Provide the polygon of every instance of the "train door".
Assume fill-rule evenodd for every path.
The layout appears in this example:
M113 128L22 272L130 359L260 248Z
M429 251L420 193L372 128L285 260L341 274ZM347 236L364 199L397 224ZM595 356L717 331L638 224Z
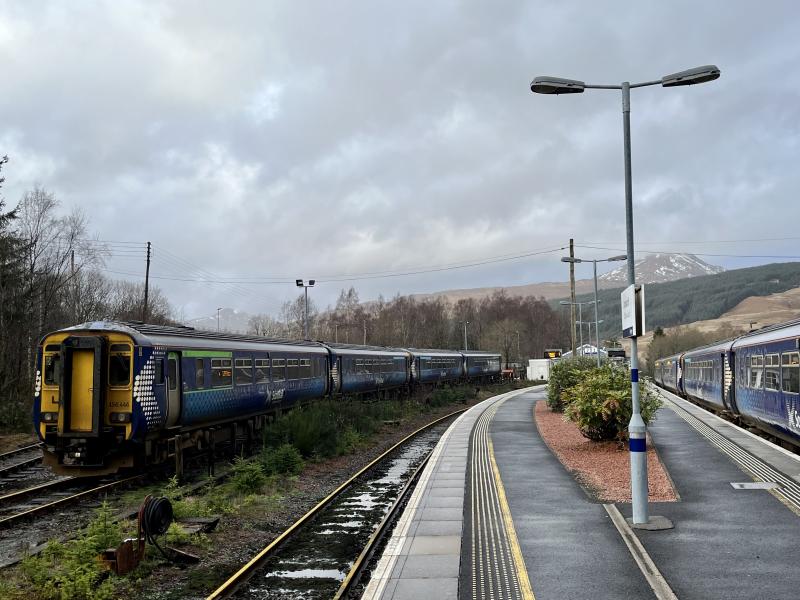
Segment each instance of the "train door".
M69 421L71 431L80 432L90 432L93 428L93 418L94 366L95 352L91 349L81 349L72 352L72 372L70 396L70 407Z
M103 399L105 372L103 361L105 346L102 338L95 336L76 336L65 339L61 347L60 361L63 366L60 375L59 386L61 393L62 419L59 423L59 433L66 437L96 437L100 431L100 418Z
M180 363L180 358L178 353L174 352L169 352L167 362L167 413L166 426L169 427L175 426L178 422L180 415L181 404L180 400L181 390Z

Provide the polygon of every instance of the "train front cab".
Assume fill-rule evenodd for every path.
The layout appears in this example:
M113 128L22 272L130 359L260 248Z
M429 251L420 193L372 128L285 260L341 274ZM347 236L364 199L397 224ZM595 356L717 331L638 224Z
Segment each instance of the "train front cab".
M72 467L81 467L82 474L111 472L126 464L107 465L105 460L111 451L131 438L132 384L134 341L129 335L117 332L64 331L45 336L39 348L34 399L34 423L39 437L46 445L45 462L58 472L67 472Z

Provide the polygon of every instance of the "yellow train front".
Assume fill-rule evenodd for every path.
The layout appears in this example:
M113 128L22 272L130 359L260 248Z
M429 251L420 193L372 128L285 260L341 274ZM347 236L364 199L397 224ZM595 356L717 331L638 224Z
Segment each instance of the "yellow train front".
M45 337L39 347L35 385L33 418L36 431L45 445L45 462L58 472L85 475L115 472L121 467L134 466L134 453L120 450L130 445L136 433L133 415L134 374L136 343L131 331L71 328L53 333Z

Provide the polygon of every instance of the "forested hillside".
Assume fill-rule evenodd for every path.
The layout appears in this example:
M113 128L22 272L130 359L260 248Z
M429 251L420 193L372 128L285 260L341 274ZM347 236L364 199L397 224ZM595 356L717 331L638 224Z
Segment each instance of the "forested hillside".
M648 331L660 327L668 327L716 318L733 308L747 297L768 295L800 287L800 262L779 263L729 271L717 274L665 283L647 285L645 289L646 303L646 324ZM600 325L601 340L621 336L620 297L621 288L599 291L599 318L605 322ZM592 305L584 306L584 320L593 320L594 314ZM578 295L579 303L593 300L593 295ZM552 305L558 306L558 299ZM564 311L569 307L559 307Z

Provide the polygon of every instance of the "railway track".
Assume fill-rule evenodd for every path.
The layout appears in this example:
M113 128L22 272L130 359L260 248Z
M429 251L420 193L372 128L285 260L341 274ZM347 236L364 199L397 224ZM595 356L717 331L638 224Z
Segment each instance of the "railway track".
M347 598L359 584L386 532L390 530L395 518L407 499L448 421L467 409L461 409L434 421L407 436L360 470L304 515L253 558L209 596L207 600L216 600L229 597L288 598L322 597Z
M42 461L42 456L41 445L37 443L26 446L0 454L0 478L6 478L25 469L35 466Z
M63 478L27 488L0 497L0 529L5 529L27 519L33 518L75 502L88 499L94 496L142 479L145 475L137 475L125 478L109 481L91 482L81 478Z

